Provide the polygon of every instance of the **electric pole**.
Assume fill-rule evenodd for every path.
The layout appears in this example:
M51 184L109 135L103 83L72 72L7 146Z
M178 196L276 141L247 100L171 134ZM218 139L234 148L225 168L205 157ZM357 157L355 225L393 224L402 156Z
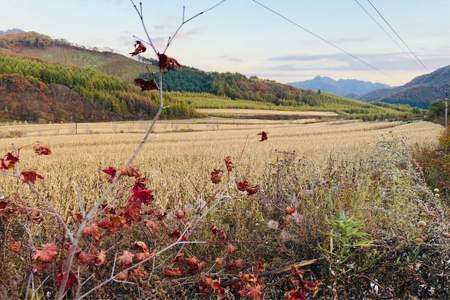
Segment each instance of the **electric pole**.
M448 93L446 91L445 96L445 101L444 99L445 103L445 128L447 132L448 130L448 99L449 101L448 97Z

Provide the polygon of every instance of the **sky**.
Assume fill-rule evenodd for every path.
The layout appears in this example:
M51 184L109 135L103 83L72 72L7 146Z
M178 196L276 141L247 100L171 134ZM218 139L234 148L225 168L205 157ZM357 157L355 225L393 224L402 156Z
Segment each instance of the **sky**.
M427 67L423 68L409 55L399 42L395 42L370 19L354 0L258 0L336 45L348 53L360 58L376 68L375 70L360 62L257 5L250 0L228 0L222 5L185 25L167 53L177 58L182 64L208 71L237 72L247 75L287 82L310 79L318 75L341 79L355 79L380 82L392 85L404 84L416 76L450 64L450 0L370 0L374 4ZM0 30L15 28L43 33L55 38L62 38L72 43L126 54L132 50L133 36L145 37L139 20L129 0L0 0ZM191 16L215 4L219 0L143 0L145 20L151 36L159 48L163 47L182 19L182 7L186 5L186 17ZM358 0L375 17L380 24L384 24L366 0ZM151 57L153 53L149 52L145 55Z

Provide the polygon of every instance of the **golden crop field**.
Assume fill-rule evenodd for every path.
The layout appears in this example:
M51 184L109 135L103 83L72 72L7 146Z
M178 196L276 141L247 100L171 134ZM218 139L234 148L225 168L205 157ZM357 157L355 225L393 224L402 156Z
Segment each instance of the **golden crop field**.
M209 174L215 168L223 168L223 157L230 155L238 166L238 171L242 176L259 177L266 163L274 159L279 151L294 151L318 164L329 156L344 157L350 159L368 154L380 139L392 136L406 138L409 144L434 142L441 131L441 126L426 122L418 122L407 124L399 122L382 122L336 121L331 122L281 121L247 120L210 118L204 119L177 121L160 121L150 141L144 148L135 163L148 177L160 200L164 203L194 200L196 196L196 190L206 190L210 189ZM0 139L0 149L5 153L13 144L17 147L26 147L21 151L22 168L37 169L46 179L38 184L57 202L63 204L72 202L72 183L76 182L85 193L86 197L93 199L99 195L104 176L100 169L109 166L120 167L129 156L140 139L145 128L146 122L109 123L85 124L92 134L80 130L78 135L64 134L61 130L65 125L22 125L14 127L9 126L8 130L20 130L21 126L36 127L31 136ZM35 157L30 146L37 142L50 146L54 154L47 157ZM12 179L0 177L2 190L8 191L11 187ZM262 129L269 133L268 141L260 143L257 135ZM120 134L120 129L112 133L114 126L129 132ZM46 135L53 132L60 135Z

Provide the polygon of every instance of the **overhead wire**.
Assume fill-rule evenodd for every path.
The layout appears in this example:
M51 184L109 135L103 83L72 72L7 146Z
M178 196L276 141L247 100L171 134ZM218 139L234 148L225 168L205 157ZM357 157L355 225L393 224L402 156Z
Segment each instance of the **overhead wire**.
M391 75L385 72L358 56L353 54L331 41L316 33L302 25L301 25L288 17L284 15L280 12L268 6L257 0L251 0L251 1L270 12L278 16L293 25L297 27L318 39L327 44L338 50L348 56L357 61L378 72L388 77L393 78Z
M373 3L371 0L367 0L368 2L377 13L384 22L407 49L410 54L416 61L416 62L426 70L428 70L427 66L423 63L423 62L409 46L406 42L400 35L398 32L381 12Z

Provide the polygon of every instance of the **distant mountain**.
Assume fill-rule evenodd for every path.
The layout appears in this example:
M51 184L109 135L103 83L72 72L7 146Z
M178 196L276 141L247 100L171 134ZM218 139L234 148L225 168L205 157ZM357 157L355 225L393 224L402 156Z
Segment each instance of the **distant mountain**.
M327 77L317 76L311 80L301 81L289 83L289 85L299 88L316 90L320 90L323 92L331 93L339 96L353 98L364 95L371 92L375 90L387 88L390 86L384 84L350 79L345 79L335 80L331 78Z
M392 104L407 104L415 107L428 108L433 101L443 99L447 93L450 98L450 66L446 66L435 71L429 74L422 75L414 79L408 83L402 86L394 88L378 90L367 94L361 97L362 100L374 102L382 102Z
M25 32L23 30L16 28L12 28L14 29L9 29L4 31L0 30L0 36L4 35L13 34Z

